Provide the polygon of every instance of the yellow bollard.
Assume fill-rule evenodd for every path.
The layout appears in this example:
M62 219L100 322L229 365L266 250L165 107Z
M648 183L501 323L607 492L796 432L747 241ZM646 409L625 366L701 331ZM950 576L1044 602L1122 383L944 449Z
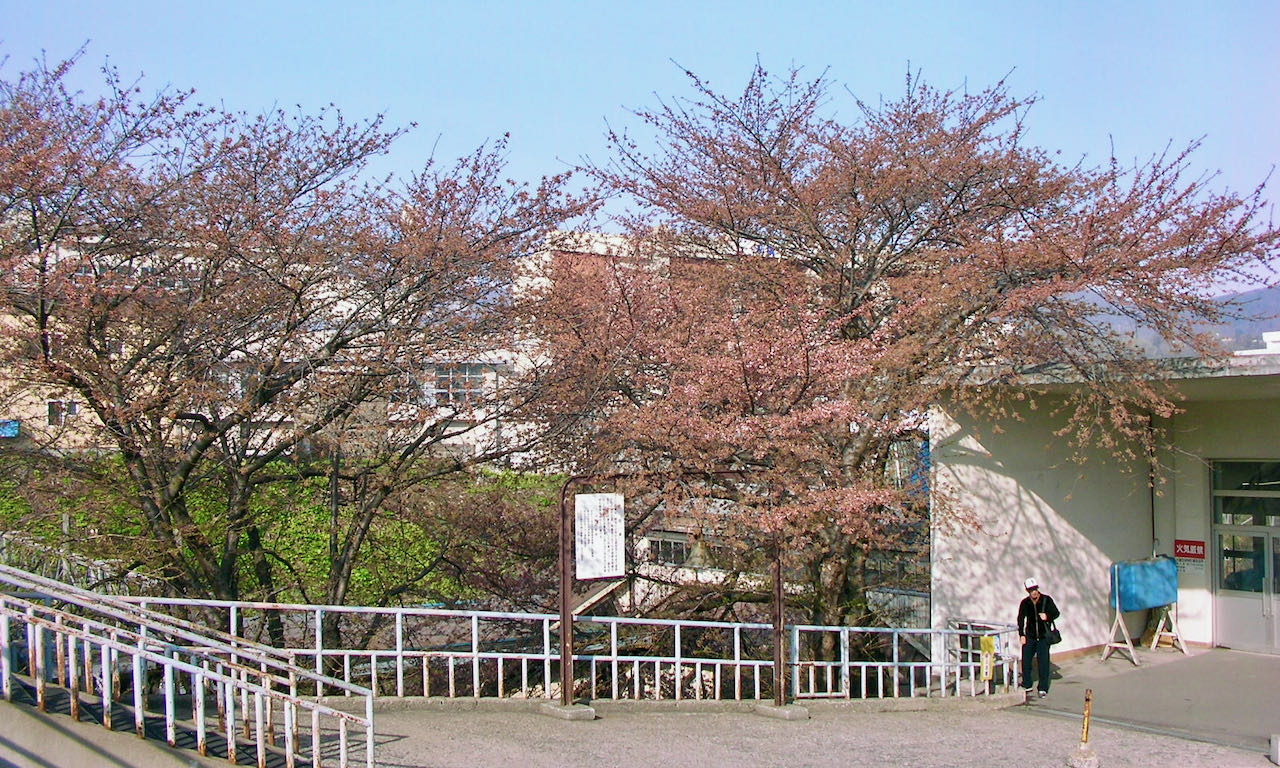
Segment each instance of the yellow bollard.
M1086 745L1089 740L1089 730L1091 714L1092 694L1091 689L1087 689L1085 695L1085 699L1081 743Z
M1075 753L1067 759L1066 764L1069 768L1099 768L1099 760L1088 744L1091 715L1092 695L1092 689L1086 689L1081 741Z

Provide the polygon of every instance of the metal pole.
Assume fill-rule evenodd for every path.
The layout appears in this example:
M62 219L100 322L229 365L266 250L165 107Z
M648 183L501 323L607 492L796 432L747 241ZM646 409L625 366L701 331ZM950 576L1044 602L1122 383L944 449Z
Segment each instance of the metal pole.
M559 540L560 586L560 628L561 650L561 705L568 708L572 703L574 673L573 668L572 610L571 599L572 577L572 542L573 530L572 521L567 508L567 490L576 478L570 477L562 488L560 501Z
M784 594L782 576L781 553L780 547L775 546L773 568L774 596L773 594L774 610L773 622L774 626L774 705L780 707L785 704L785 661L784 657L785 645L784 633L785 629L785 617Z
M1089 731L1091 715L1092 689L1087 689L1085 695L1085 700L1083 716L1083 721L1081 742L1083 746L1089 742Z

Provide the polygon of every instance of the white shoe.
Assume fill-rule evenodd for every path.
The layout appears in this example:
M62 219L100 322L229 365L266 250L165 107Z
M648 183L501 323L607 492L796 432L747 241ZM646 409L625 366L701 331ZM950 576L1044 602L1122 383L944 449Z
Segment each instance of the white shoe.
M1047 691L1041 690L1039 691L1038 692L1038 697L1042 699L1047 697Z

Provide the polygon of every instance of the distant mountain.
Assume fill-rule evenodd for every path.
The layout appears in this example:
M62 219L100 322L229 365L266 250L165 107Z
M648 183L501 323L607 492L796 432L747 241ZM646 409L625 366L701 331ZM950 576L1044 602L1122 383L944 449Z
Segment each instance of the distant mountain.
M1242 318L1217 327L1217 331L1231 350L1263 348L1262 333L1266 331L1280 331L1280 286L1253 290L1221 297L1224 303L1230 303Z
M1238 318L1206 329L1220 336L1228 351L1263 348L1262 333L1266 331L1280 331L1280 288L1263 288L1219 297L1218 301L1229 306L1229 312ZM1138 326L1131 318L1105 312L1100 316L1118 330L1132 334L1137 343L1152 357L1163 357L1185 355L1187 351L1174 349L1152 329Z

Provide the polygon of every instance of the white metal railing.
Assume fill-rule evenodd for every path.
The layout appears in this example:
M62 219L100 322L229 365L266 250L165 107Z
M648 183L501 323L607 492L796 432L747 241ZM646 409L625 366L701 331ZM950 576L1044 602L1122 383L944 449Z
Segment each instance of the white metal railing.
M551 698L559 694L558 615L411 608L380 608L126 597L138 605L188 609L194 606L222 611L229 637L266 639L267 616L274 615L284 629L285 657L307 665L320 679L315 685L317 693L354 694L325 680L365 683L376 695L509 696ZM966 683L969 696L1017 682L1016 632L1010 624L956 618L943 630L906 628L789 626L789 693L796 698L860 698L959 695ZM756 699L772 697L771 625L581 616L575 620L575 684L597 698L713 698ZM927 624L927 594L881 589L873 595L878 608ZM350 648L325 644L324 622L344 622L347 637L381 624L373 643ZM978 646L983 635L997 638L995 658L985 667ZM811 659L814 648L827 651Z
M112 728L112 708L123 690L122 673L129 673L135 732L145 737L149 699L146 692L153 670L159 675L159 698L166 742L177 744L179 709L189 708L198 752L208 755L210 730L222 735L227 761L236 764L239 737L253 744L257 765L266 766L270 749L280 753L289 768L301 759L317 767L336 754L338 766L350 766L352 753L363 751L367 768L374 766L373 691L296 666L286 651L274 649L113 598L91 593L7 566L0 566L0 682L5 700L12 700L23 673L31 678L36 706L46 709L50 681L66 689L71 716L80 719L83 695L99 695L103 727ZM363 715L340 710L317 699L324 686L364 699ZM210 729L208 706L215 708L219 727Z
M1011 687L1017 683L1020 678L1021 656L1021 646L1016 625L1012 625L983 619L957 618L948 618L947 623L948 629L958 631L956 642L947 648L948 657L964 664L981 663L982 655L980 640L984 635L997 634L996 653L997 661L1006 674L1003 680L1005 687Z
M99 593L118 595L157 591L161 584L136 572L128 572L121 562L97 560L81 556L64 548L51 547L17 531L0 532L0 563Z
M558 615L418 608L387 608L218 601L184 601L171 598L132 598L155 608L196 605L222 611L227 625L254 637L264 632L270 616L284 629L289 654L321 673L367 686L380 696L408 696L557 698L560 684ZM911 696L981 696L1016 681L1017 654L1008 652L1017 635L1013 625L974 622L971 626L942 629L788 626L790 696L797 698L869 698ZM772 698L772 624L588 616L575 618L575 694L597 699L702 699L759 700ZM984 636L994 636L1000 651L985 668L980 654L967 652ZM326 640L325 622L339 622L341 631L328 634L349 639L335 647ZM937 658L930 658L936 640L947 650ZM371 643L354 643L355 636L372 637Z
M994 687L1008 690L1017 678L1016 655L998 651L985 665L980 653L963 653L964 649L980 647L980 637L994 636L996 649L1008 649L1016 636L1016 626L987 623L979 628L917 629L798 625L789 627L790 641L791 693L794 698L890 698L923 696L984 695ZM940 646L947 650L937 659L931 658L931 649ZM820 647L829 651L825 654L815 653Z

